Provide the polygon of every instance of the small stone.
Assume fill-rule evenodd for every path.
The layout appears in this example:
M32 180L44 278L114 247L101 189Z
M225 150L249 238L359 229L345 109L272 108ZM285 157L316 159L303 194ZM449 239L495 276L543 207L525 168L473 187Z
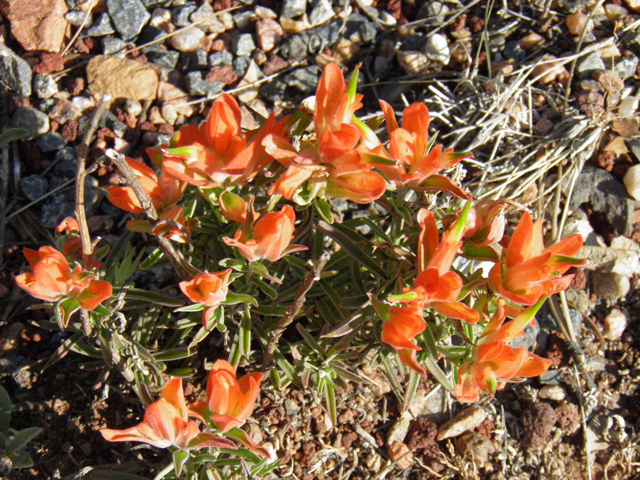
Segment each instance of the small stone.
M542 36L534 32L532 32L527 35L519 40L518 39L518 43L521 48L525 50L529 50L540 42L544 40Z
M148 45L139 50L146 55L148 52L160 50L164 44L167 34L165 30L147 25L142 30L137 39L137 43L143 45Z
M244 12L239 12L233 15L233 19L236 27L239 30L244 31L248 30L254 17L253 12L249 11L242 11Z
M599 70L603 70L606 68L604 62L598 52L594 52L579 59L578 60L576 66L576 71L581 79L591 78L593 73Z
M484 467L495 452L495 448L491 440L484 435L476 432L467 432L457 439L455 443L456 449L461 455L471 461L480 468Z
M167 69L171 70L175 69L178 63L180 57L180 53L175 51L161 50L155 50L146 53L147 58L154 64Z
M628 169L623 179L625 185L630 196L637 200L640 200L640 165L634 165Z
M558 385L562 382L562 378L563 374L562 370L548 370L539 376L540 383L544 385Z
M315 4L313 8L309 17L310 22L312 26L316 26L321 25L331 19L335 14L332 7L330 0L315 0Z
M233 56L230 52L226 51L219 51L221 52L216 52L209 55L208 62L210 67L213 67L227 65L233 65Z
M630 282L629 277L613 273L602 272L596 271L592 278L593 292L598 296L611 299L617 299L626 296L630 289Z
M392 425L387 432L386 443L389 448L394 444L404 442L406 436L411 425L411 419L407 417L403 417Z
M50 98L58 92L58 86L56 82L51 75L47 74L36 74L34 78L34 84L33 89L38 97L38 98L45 99Z
M224 65L226 66L213 67L210 71L205 78L205 82L221 82L226 85L230 85L234 83L239 79L235 72L233 67L229 65Z
M20 179L20 186L26 198L30 201L35 201L43 197L48 191L48 180L40 175L35 174Z
M293 35L284 42L280 49L280 53L284 58L288 60L299 61L305 58L308 53L308 42L303 39L301 35Z
M254 15L259 19L267 19L265 18L277 19L278 15L274 11L269 8L267 8L259 5L254 8Z
M11 126L15 128L23 128L29 131L30 135L25 139L29 140L34 139L48 132L50 128L49 116L35 108L17 108L14 112L12 117Z
M57 176L64 178L70 178L76 175L76 171L77 155L75 149L71 147L65 147L56 153L55 160L55 165L53 171Z
M38 138L36 142L41 151L46 152L55 151L60 149L66 146L67 142L59 133L50 131L43 135Z
M92 16L90 12L76 11L72 11L65 14L65 20L71 25L78 27L82 26L84 22L85 27L92 24Z
M285 18L294 18L300 16L306 12L306 0L284 0L282 3L281 16Z
M558 61L553 61L557 58L551 54L546 54L534 60L539 64L536 65L531 73L531 78L537 78L540 83L546 84L551 83L557 80L564 85L569 79L569 73L563 65Z
M389 447L387 451L391 460L395 462L397 467L401 469L406 469L412 466L414 462L413 454L410 451L407 445L401 442L396 442Z
M185 27L191 24L190 15L195 12L197 8L196 5L183 5L177 7L173 9L172 14L173 24L178 28ZM212 14L214 10L210 6Z
M289 63L287 61L276 55L271 55L263 67L263 73L267 76L271 75L288 67Z
M59 52L62 48L68 24L64 17L68 10L64 0L3 0L0 5L0 9L3 15L9 20L13 37L20 43L25 50L30 51L37 50L51 52Z
M208 53L201 48L197 48L191 55L189 59L189 64L190 70L199 70L208 68Z
M256 22L255 29L258 40L258 44L263 51L268 53L276 46L280 43L284 35L284 31L278 22L270 18L265 18Z
M614 70L623 80L627 80L633 77L636 73L638 67L639 61L638 57L634 56L626 56L617 60L614 65Z
M220 81L210 82L205 80L204 77L203 72L190 72L185 77L187 89L190 95L197 96L206 96L207 98L211 98L221 93L224 89L225 83Z
M42 208L40 220L43 226L47 228L55 228L64 218L75 215L75 192L73 187L51 196L44 204ZM103 195L102 191L98 187L98 180L93 177L88 176L85 181L85 209L88 217L94 214Z
M233 62L233 66L234 70L238 77L241 77L245 75L248 69L250 64L253 60L249 57L241 56L243 57L236 57Z
M541 399L557 401L563 401L566 397L566 392L561 386L557 385L546 385L539 390L538 395Z
M191 22L197 23L199 28L200 28L208 34L215 33L219 34L225 32L227 28L224 23L220 20L219 16L215 14L213 7L205 1L199 8L192 13L190 18Z
M81 112L77 109L73 103L68 100L60 99L55 104L48 113L51 120L63 125L70 121L78 119L81 115Z
M380 12L379 22L383 25L389 27L395 26L397 23L397 19L390 14L390 13L386 11L381 11L383 12Z
M168 30L167 26L171 23L172 17L171 11L163 8L155 8L152 13L149 22L149 26L167 31Z
M142 113L142 107L141 103L136 100L131 99L127 99L124 104L124 108L127 113L132 116L137 117Z
M139 0L106 0L109 15L115 27L125 41L133 38L139 34L143 27L149 20L151 16L143 3Z
M440 2L436 1L430 1L432 2L427 2L422 5L419 10L417 16L418 19L428 19L433 20L435 24L440 25L444 23L446 18L450 11L449 7Z
M397 59L402 69L409 75L415 75L425 73L429 66L429 62L425 54L417 51L397 51Z
M627 326L627 316L620 310L615 308L605 317L603 334L604 338L611 341L616 341L620 339Z
M264 77L264 76L258 65L255 62L251 61L244 76L237 86L238 88L255 83ZM253 87L242 91L237 94L237 99L246 104L255 99L258 94L258 87Z
M251 56L251 55L255 49L255 44L253 40L253 36L250 34L239 34L234 38L232 46L232 51L235 55L240 56Z
M479 425L488 417L486 411L479 407L475 406L471 406L460 412L451 420L442 425L439 429L437 437L438 441L458 436L465 432L475 429Z
M590 33L594 29L594 24L593 20L589 20L589 16L585 14L581 13L575 13L567 16L565 22L568 29L571 34L575 36L581 36L586 29L586 33Z
M107 13L102 13L90 28L86 29L85 34L88 37L97 37L114 34L115 30Z
M205 35L205 33L200 29L194 26L181 31L169 39L170 44L177 50L181 52L194 52L199 46L200 42Z
M537 448L541 448L549 441L555 424L557 420L557 415L553 408L547 403L538 402L523 412L521 417L524 433L524 441L526 446Z
M162 104L169 104L175 107L177 113L186 117L192 116L195 110L193 106L184 104L191 102L194 98L190 96L184 91L170 83L161 81L158 87L158 101ZM165 123L160 121L155 123Z
M87 67L87 76L90 90L92 94L101 97L105 94L109 94L114 98L129 98L137 100L155 100L158 86L158 77L154 69L133 60L103 56L98 56L91 59Z
M103 37L101 41L103 52L104 55L111 56L117 56L121 58L125 58L125 51L126 43L122 39L118 38L108 37Z
M12 90L22 96L27 97L31 96L32 90L32 72L31 68L27 62L18 56L2 42L0 42L0 81Z

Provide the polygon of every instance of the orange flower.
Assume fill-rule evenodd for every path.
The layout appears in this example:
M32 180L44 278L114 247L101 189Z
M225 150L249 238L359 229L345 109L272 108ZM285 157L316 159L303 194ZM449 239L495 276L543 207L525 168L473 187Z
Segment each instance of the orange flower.
M458 371L459 381L455 388L455 394L458 400L465 402L473 402L478 400L480 389L492 395L496 391L498 382L503 382L518 377L531 377L540 375L546 371L551 364L550 360L539 357L529 352L524 348L514 348L506 344L521 334L522 330L526 325L535 321L534 315L545 301L546 296L535 305L516 315L513 321L503 324L506 318L506 311L503 299L499 299L498 309L475 344L471 361L463 365Z
M290 253L307 249L307 247L299 245L290 245L294 231L295 214L293 209L290 205L286 205L278 212L270 212L260 217L245 228L237 231L234 238L222 237L225 244L238 248L242 256L251 262L264 258L273 262Z
M390 312L389 321L385 321L383 325L382 341L390 345L396 349L402 363L421 375L426 375L426 370L417 362L416 355L416 351L423 350L413 342L414 338L426 329L426 324L422 316L422 310L416 305L402 307L391 307Z
M128 164L135 174L139 181L144 191L150 196L154 206L157 209L162 209L166 206L171 206L178 202L184 192L186 185L170 174L163 168L161 172L161 179L159 180L157 175L153 170L142 163L129 158L125 158ZM113 186L108 189L109 201L120 209L133 213L143 213L144 211L137 197L131 187L123 187Z
M571 267L584 264L584 260L572 258L582 247L583 239L578 235L572 235L554 246L544 249L541 218L534 223L526 211L502 255L502 260L493 267L489 275L489 282L493 289L506 298L518 304L525 305L534 305L542 296L548 296L566 290L574 275L560 276Z
M209 321L211 316L221 303L225 301L228 292L229 277L232 271L230 268L221 272L215 273L204 272L196 276L193 280L180 282L179 286L183 293L194 303L202 303L205 307L203 314L203 323L205 328L209 328Z
M170 173L185 182L200 186L215 187L228 180L237 184L243 184L257 174L269 161L261 144L264 137L269 133L275 132L284 134L283 124L276 124L275 117L271 116L262 128L245 134L241 128L241 111L235 99L229 95L224 94L217 98L212 107L207 120L199 128L192 125L183 128L174 137L169 147L161 147L160 152L154 151L154 155L162 155L164 159L163 167Z
M263 373L256 373L248 374L237 381L234 366L223 360L217 360L213 366L208 378L207 389L207 402L199 402L189 405L189 414L205 421L211 420L221 432L225 433L234 428L243 425L248 417L252 414L263 377Z
M136 426L123 430L103 429L99 431L106 440L112 442L135 441L149 444L159 448L165 448L175 446L183 450L188 450L209 447L227 448L236 449L235 443L207 433L201 433L195 421L188 419L188 412L184 396L181 378L175 378L167 383L162 392L161 398L147 407L143 422Z
M479 319L479 313L458 301L463 285L462 279L454 272L450 271L451 266L462 245L461 239L464 232L467 219L472 203L468 202L454 225L443 233L441 242L439 236L434 214L422 208L418 214L418 220L421 227L418 248L418 268L419 274L416 280L416 286L412 291L416 294L414 298L408 301L415 301L423 308L430 306L443 315L452 318L463 320L469 323L476 323ZM405 289L406 294L410 289Z
M270 194L279 194L288 199L294 198L294 194L308 181L308 188L295 198L298 203L307 204L316 196L325 194L365 204L370 203L383 195L386 188L386 183L381 175L371 170L380 161L388 162L385 158L370 155L368 148L360 142L370 143L370 130L354 117L354 112L362 106L360 102L362 96L355 93L357 82L357 70L352 78L351 82L347 87L339 67L334 64L328 64L322 74L315 97L315 116L316 136L314 140L302 142L299 149L294 148L286 138L273 134L266 136L263 144L267 153L283 165L287 169L270 190Z
M31 267L32 273L24 273L16 277L16 284L35 297L50 302L56 302L67 296L76 299L81 307L91 310L95 309L98 305L111 296L113 287L107 282L94 280L95 274L84 272L79 266L72 272L67 260L61 253L51 247L45 246L36 251L24 248L24 254Z
M452 166L469 157L468 153L454 153L452 148L444 151L440 145L433 146L433 141L429 142L428 131L430 116L427 107L421 103L415 103L406 108L403 113L402 123L403 127L399 127L392 107L387 102L379 100L385 117L390 141L389 149L392 157L398 164L391 166L380 166L379 168L393 184L399 187L404 185L417 190L431 190L446 191L461 198L470 199L470 195L454 184L447 178L437 173ZM379 148L375 152L384 156L384 150Z
M79 225L76 219L72 217L66 217L56 228L56 232L60 233L73 232L77 232L80 230Z

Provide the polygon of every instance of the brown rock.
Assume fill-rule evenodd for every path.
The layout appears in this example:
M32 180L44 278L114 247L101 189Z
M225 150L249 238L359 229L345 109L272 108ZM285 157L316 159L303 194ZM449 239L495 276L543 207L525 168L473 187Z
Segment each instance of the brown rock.
M63 125L72 120L77 120L81 116L81 112L68 100L61 98L49 113L49 118Z
M539 448L544 446L550 439L553 428L557 420L557 413L550 404L540 402L533 405L523 413L521 419L523 427L525 444L530 447Z
M80 77L76 77L69 81L67 89L72 96L78 96L84 91L85 87L85 82L84 78Z
M214 82L219 81L225 83L226 85L230 85L234 83L239 79L234 69L231 65L225 65L223 66L219 66L213 67L207 75L205 79L208 82Z
M476 432L467 432L455 441L457 451L463 456L471 460L481 468L488 462L491 455L495 452L495 448L492 442L485 436Z
M414 462L413 454L410 452L409 447L405 444L401 442L394 442L388 449L388 454L392 461L396 461L396 464L399 468L404 469L409 468Z
M409 431L406 439L409 449L414 450L428 448L436 443L436 437L438 429L436 424L421 416L420 418L416 419Z
M158 86L158 99L163 105L170 105L176 107L175 112L189 118L194 113L194 109L191 105L182 105L193 100L193 97L189 96L187 93L170 83L161 81ZM167 123L163 121L164 122L153 122L156 123Z
M79 124L77 120L71 120L64 125L61 132L61 136L68 142L74 142L77 138L78 134L78 130Z
M471 406L460 412L452 419L441 426L438 433L437 438L438 441L458 436L465 432L472 430L481 424L487 417L486 411L479 407L475 406Z
M41 50L49 52L57 52L61 50L68 25L64 17L68 10L65 0L0 0L0 11L10 22L12 34L25 50L31 51L36 50Z
M34 73L42 74L46 74L60 71L64 69L64 60L62 56L58 53L54 53L44 52L39 58L36 64L33 69Z
M276 55L271 55L263 67L263 71L266 76L271 75L288 67L289 63L282 58Z
M255 23L255 28L256 34L258 38L258 42L261 48L266 52L270 51L281 42L285 32L278 22L271 18L264 18Z
M121 98L140 100L155 100L158 90L158 76L154 69L128 59L103 56L97 56L91 60L87 66L87 74L89 89L92 94L100 97L105 94L110 94L114 99Z

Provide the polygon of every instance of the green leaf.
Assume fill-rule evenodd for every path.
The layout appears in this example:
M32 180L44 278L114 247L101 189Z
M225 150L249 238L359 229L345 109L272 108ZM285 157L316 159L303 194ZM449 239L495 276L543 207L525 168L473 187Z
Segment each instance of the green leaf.
M148 291L136 288L129 288L126 292L125 299L130 300L137 300L145 302L151 305L159 305L177 308L183 306L184 302L178 299L160 293ZM117 297L120 292L121 288L114 288L114 296Z
M189 458L189 452L182 450L178 450L173 453L173 462L175 471L177 476L180 476L184 467L186 463Z
M195 312L202 311L204 308L204 304L201 303L197 303L177 308L173 311L176 312Z
M334 426L336 425L337 421L337 412L335 396L335 389L328 385L325 388L325 396L328 412L329 410L330 417Z
M227 295L226 300L222 303L225 305L231 305L241 303L247 303L252 305L256 307L258 306L258 301L253 297L249 295L232 293L230 291Z
M237 271L242 272L247 272L247 262L244 260L235 259L231 258L227 258L220 261L219 265L225 268L231 268Z
M181 347L158 352L153 355L154 359L158 361L168 361L182 359L192 356L195 352L191 352L188 347Z
M332 224L334 221L330 206L325 198L317 197L313 200L317 211L319 213L323 220L330 224Z
M63 342L56 350L42 368L42 372L52 365L63 358L72 350L73 346L83 338L83 331L77 331L70 337Z
M357 67L353 72L350 81L348 85L347 92L349 103L353 103L357 92L358 82L359 70Z
M25 451L20 452L12 453L8 455L12 462L12 468L14 469L29 468L33 466L33 461L30 455Z
M373 294L368 294L369 298L374 308L380 317L384 321L390 321L390 315L391 305L382 301L378 300Z
M20 431L15 434L13 438L10 442L8 449L11 452L15 452L23 448L32 440L42 432L42 429L38 427L31 427Z
M31 132L28 130L23 128L10 128L0 135L0 148L4 147L4 146L13 141L21 140L30 136Z
M140 264L139 268L143 271L149 270L151 268L158 262L162 259L164 254L162 248L158 247Z
M253 283L255 283L263 293L273 300L277 299L278 295L277 291L265 282L257 278L253 278Z
M8 436L11 414L11 400L9 396L4 387L0 386L0 431L5 437Z
M359 235L351 231L348 235L345 228L338 224L330 225L326 222L320 221L317 226L322 232L329 236L334 240L355 260L377 275L382 278L386 278L387 272L373 259L362 245L357 245L352 238L358 238ZM359 240L366 245L370 244L364 237L360 237Z

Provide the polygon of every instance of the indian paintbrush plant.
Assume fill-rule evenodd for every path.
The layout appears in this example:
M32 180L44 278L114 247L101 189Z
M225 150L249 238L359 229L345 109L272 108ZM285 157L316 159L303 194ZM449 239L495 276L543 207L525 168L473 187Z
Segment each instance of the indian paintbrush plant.
M82 223L68 218L58 229L58 245L23 251L31 269L15 278L18 285L53 308L53 323L70 334L51 362L74 350L104 362L95 386L105 385L116 371L123 375L146 409L141 424L100 430L110 442L141 442L171 451L173 461L155 478L254 478L267 476L279 463L273 452L259 445L242 426L250 419L261 388L281 389L291 384L314 390L325 398L330 419L336 420L335 392L350 382L368 382L357 360L365 355L399 388L414 389L420 376L430 375L462 402L473 402L514 382L546 372L552 362L512 345L549 296L567 289L572 277L566 270L583 262L572 257L581 249L582 239L577 234L545 248L542 222L523 212L512 236L506 235L507 215L518 210L505 199L475 201L469 192L446 176L450 169L471 155L443 149L429 133L430 113L422 102L405 107L400 124L390 104L380 101L387 129L378 129L381 117L367 123L356 117L363 97L356 93L358 71L347 84L338 66L329 63L322 74L314 101L288 117L260 119L262 126L251 131L242 130L240 106L232 96L222 95L215 100L205 123L182 127L167 144L149 149L149 165L110 152L125 182L108 189L109 202L130 214L127 230L113 246L98 242L87 259ZM175 282L156 292L137 287L134 273L165 264L175 267ZM203 370L194 366L198 352L207 358L206 398L187 404L182 379L203 385ZM205 339L213 340L227 356L210 364ZM146 251L142 235L156 237L160 247ZM435 209L435 193L447 200ZM351 215L354 208L366 211L364 215ZM236 369L251 372L238 379ZM284 331L297 322L285 341Z

